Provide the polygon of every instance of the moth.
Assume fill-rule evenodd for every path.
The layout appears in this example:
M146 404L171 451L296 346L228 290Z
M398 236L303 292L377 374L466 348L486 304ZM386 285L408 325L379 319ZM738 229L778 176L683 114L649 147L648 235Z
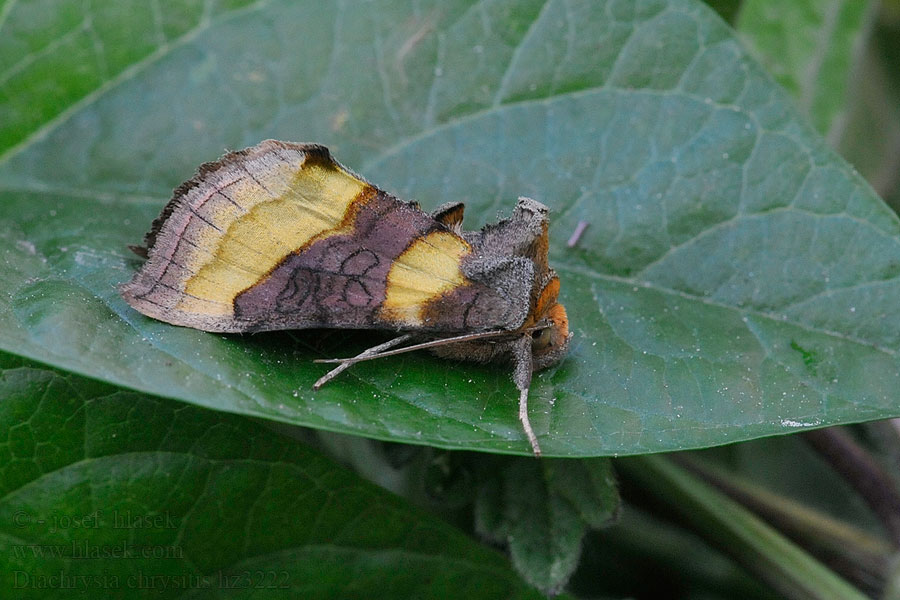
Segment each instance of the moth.
M334 160L325 146L269 140L202 165L196 176L179 186L145 237L144 246L131 248L147 260L129 282L119 285L120 294L137 312L168 323L211 332L256 332L287 329L328 328L387 330L398 335L353 357L320 361L338 364L314 384L316 389L355 363L426 348L443 358L485 362L511 362L514 382L519 391L519 418L535 455L540 455L540 446L528 418L527 398L533 371L553 365L565 357L571 337L565 309L558 301L560 281L548 264L548 208L529 198L520 197L510 217L472 232L462 230L464 204L449 202L428 215L417 203L403 201L379 189Z

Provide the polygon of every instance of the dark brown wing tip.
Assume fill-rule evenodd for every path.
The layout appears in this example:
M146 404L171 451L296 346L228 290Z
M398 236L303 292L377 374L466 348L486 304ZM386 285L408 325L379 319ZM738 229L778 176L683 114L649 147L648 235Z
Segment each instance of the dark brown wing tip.
M458 226L462 223L464 216L464 211L465 205L461 202L451 202L442 205L431 214L434 219L448 227Z
M261 154L278 149L290 149L302 151L310 156L315 162L335 163L328 148L319 144L311 143L295 143L271 139L267 139L253 146L235 151L229 151L217 160L204 163L199 166L194 176L184 182L175 189L172 196L159 215L153 222L150 231L144 236L144 255L132 248L133 251L146 258L156 243L157 237L163 225L179 205L181 199L194 188L198 186L211 174L227 166L252 156Z

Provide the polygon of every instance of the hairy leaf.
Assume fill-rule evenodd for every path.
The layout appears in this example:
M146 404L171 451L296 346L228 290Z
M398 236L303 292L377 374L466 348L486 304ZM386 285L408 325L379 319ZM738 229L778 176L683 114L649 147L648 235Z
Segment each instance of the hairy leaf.
M577 567L581 555L582 541L589 528L600 529L610 524L618 512L619 498L609 459L549 460L538 461L520 458L498 464L481 485L475 503L476 530L491 541L508 547L515 567L526 580L551 595L559 592Z

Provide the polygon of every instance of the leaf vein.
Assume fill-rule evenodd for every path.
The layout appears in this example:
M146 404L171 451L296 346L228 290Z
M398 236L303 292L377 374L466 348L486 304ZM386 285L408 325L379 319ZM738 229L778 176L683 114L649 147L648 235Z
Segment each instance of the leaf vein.
M786 316L748 307L739 307L661 285L648 281L600 273L581 267L557 262L554 266L557 271L563 271L609 282L639 287L667 295L676 296L692 302L699 302L705 305L728 310L744 315L752 315L769 320L790 324L808 332L823 335L873 349L894 358L900 355L898 351L840 332L795 321L788 321Z

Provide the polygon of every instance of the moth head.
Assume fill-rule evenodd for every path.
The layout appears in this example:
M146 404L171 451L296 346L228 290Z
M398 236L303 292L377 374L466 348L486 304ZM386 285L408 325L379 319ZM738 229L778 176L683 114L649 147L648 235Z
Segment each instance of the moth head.
M544 318L538 326L532 333L532 346L533 368L537 370L545 368L557 363L567 354L570 340L572 336L568 329L568 320L563 304L555 303L548 310Z

